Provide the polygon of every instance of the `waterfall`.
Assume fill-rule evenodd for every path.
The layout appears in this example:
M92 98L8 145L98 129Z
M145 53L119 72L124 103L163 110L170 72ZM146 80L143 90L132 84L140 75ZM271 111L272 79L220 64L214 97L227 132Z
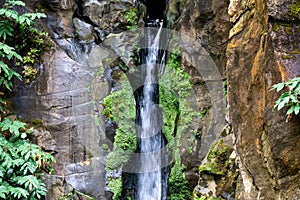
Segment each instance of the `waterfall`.
M160 42L160 36L163 23L158 20L153 21L149 21L147 26L158 26L159 28L156 34L153 30L146 31L145 38L148 47L146 51L143 65L145 73L144 84L142 94L140 110L140 124L141 128L138 132L139 140L138 145L138 149L141 154L140 165L140 173L138 174L137 191L137 200L162 200L166 199L166 192L167 182L166 171L161 164L162 160L165 156L161 150L165 145L165 140L162 131L162 114L158 105L159 103L158 69L161 64L160 52L159 48Z

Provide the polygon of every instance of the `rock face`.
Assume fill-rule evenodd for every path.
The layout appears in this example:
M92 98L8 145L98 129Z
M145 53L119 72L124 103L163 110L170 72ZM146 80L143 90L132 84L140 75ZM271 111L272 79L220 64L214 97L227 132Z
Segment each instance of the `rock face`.
M241 199L295 199L299 194L299 117L294 116L286 123L285 111L280 112L271 110L279 95L270 90L272 85L289 79L299 75L299 1L254 1L232 0L223 2L218 1L203 1L195 3L195 1L186 1L184 5L181 1L170 1L171 4L177 2L177 9L169 8L168 16L178 22L173 25L193 38L201 39L202 46L209 52L228 84L228 120L234 134L234 141L240 169L235 173L240 173L239 177L235 182L236 186L235 193L231 194L230 198ZM196 82L195 88L198 98L205 97L198 88L202 84ZM200 80L199 74L193 73L193 79ZM220 187L215 180L214 187ZM197 188L201 187L201 178Z
M228 36L231 25L227 11L229 1L219 1L215 0L211 1L200 1L196 3L191 0L186 1L170 0L167 12L167 16L170 20L169 24L181 33L188 36L191 39L200 43L202 48L204 48L212 59L220 77L222 81L226 79L225 71L226 63L226 46L228 42ZM203 153L207 153L209 151L209 147L217 138L210 140L203 137L209 128L212 117L216 114L211 106L217 99L212 99L213 98L209 93L211 90L210 83L214 82L213 78L209 80L205 80L205 77L201 75L201 71L197 70L197 66L193 66L190 57L184 53L183 56L183 62L184 70L188 72L192 77L190 81L192 82L196 98L196 103L200 110L205 110L206 113L198 123L198 131L202 136L202 140L198 138L194 143L193 151L190 155L184 148L182 144L181 155L183 163L187 166L186 175L190 185L196 186L198 177L199 177L198 168L204 158ZM224 104L220 104L224 108L219 108L221 112L225 112L225 101ZM202 68L202 70L206 70L212 65L207 65ZM219 100L223 101L226 97L222 94L218 96L225 98ZM224 115L222 124L225 125ZM220 135L220 133L213 133L216 135ZM182 142L184 145L185 141Z
M106 12L90 13L94 18L85 13L90 2L79 2L71 0L63 1L41 1L48 17L46 21L45 29L48 30L53 41L51 49L44 56L44 61L40 68L40 74L36 81L29 86L20 86L16 89L17 93L14 100L14 108L19 117L29 120L38 121L41 126L36 132L37 142L46 150L53 152L57 161L54 165L55 175L48 175L44 178L48 188L47 199L58 200L72 194L73 199L85 199L79 192L92 196L96 199L107 199L105 174L106 148L102 148L103 144L112 146L111 142L106 136L105 123L102 113L101 100L110 93L112 86L109 67L110 63L114 62L116 55L107 46L97 45L101 39L111 31L120 30L128 23L121 19L123 11L128 10L136 4L132 1L102 1L97 3L97 9L109 7ZM101 19L101 23L92 22L95 17Z
M15 99L15 108L20 117L32 120L40 119L44 128L48 131L41 131L37 136L41 135L38 141L45 149L54 152L57 161L54 166L55 172L55 182L47 181L48 187L51 189L47 197L49 199L58 199L72 191L63 190L65 182L81 192L97 197L104 195L105 181L105 176L104 165L106 152L101 148L101 144L106 141L104 120L101 117L101 107L97 102L109 93L109 86L108 82L97 77L96 73L103 67L101 61L101 55L97 60L89 59L98 63L98 64L86 62L82 63L75 62L66 53L59 49L55 49L51 54L46 55L39 79L30 88L24 87L18 87L18 94ZM87 57L93 57L93 52L98 49L96 47ZM105 54L105 49L99 52ZM59 180L62 184L55 184ZM56 190L61 191L57 194Z
M227 47L228 99L230 120L236 140L236 148L240 161L240 168L242 181L238 187L236 197L238 199L295 199L299 194L299 173L300 165L299 160L300 142L299 129L299 117L294 116L286 123L284 112L272 111L272 107L278 95L274 91L270 91L272 84L284 81L288 77L299 76L299 68L294 65L300 61L298 55L285 59L280 55L299 49L299 32L295 23L300 20L288 15L290 6L295 2L289 1L275 1L269 1L267 6L266 1L255 0L251 1L231 1L228 11L235 26L230 31L230 42ZM290 35L283 32L284 27L289 27ZM276 23L280 23L275 29ZM272 25L273 29L268 28Z

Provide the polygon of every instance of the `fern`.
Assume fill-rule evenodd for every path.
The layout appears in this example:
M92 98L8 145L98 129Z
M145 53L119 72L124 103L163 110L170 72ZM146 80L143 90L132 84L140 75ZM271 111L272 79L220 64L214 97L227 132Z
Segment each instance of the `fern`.
M51 162L55 162L54 157L50 154L43 152L39 146L31 143L28 138L32 131L32 129L27 129L26 124L20 121L11 119L7 117L0 122L0 200L9 199L7 200L28 199L40 199L46 195L46 186L38 175L43 169L52 170L51 166Z

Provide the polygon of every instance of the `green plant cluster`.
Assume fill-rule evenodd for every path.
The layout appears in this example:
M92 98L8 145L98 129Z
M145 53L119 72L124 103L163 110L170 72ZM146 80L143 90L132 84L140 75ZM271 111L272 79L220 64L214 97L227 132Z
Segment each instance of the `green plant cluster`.
M296 0L296 2L290 6L290 11L291 15L297 18L299 17L300 9L300 1L298 0Z
M127 20L127 24L126 28L129 30L136 30L138 27L138 12L137 8L130 8L130 9L125 11L124 14L125 19Z
M204 172L209 173L215 175L224 175L226 171L226 168L229 163L228 162L229 157L233 150L233 148L223 144L223 140L218 140L211 148L211 149L209 152L207 157L208 163L199 166L199 174L203 173Z
M202 114L204 113L199 113L193 110L190 104L189 99L192 94L192 85L189 80L190 79L190 75L182 70L180 66L180 61L179 50L175 50L175 52L171 54L169 60L168 58L167 66L164 73L160 78L160 104L162 108L163 112L164 124L163 131L168 141L170 148L174 144L175 134L177 140L180 140L182 134L187 134L192 122L194 117L203 117ZM176 134L174 131L176 127Z
M187 183L184 172L185 168L181 161L180 153L181 139L184 134L190 134L194 139L196 134L194 130L189 130L194 118L199 117L206 114L203 112L197 113L190 105L189 99L192 93L192 85L190 82L190 75L182 70L180 60L179 49L175 49L168 60L164 74L160 78L160 102L163 112L164 125L163 132L168 142L168 147L170 151L173 154L175 162L171 169L169 177L169 195L168 199L174 200L185 199L191 199L191 191L188 190Z
M300 110L300 77L296 77L287 82L283 82L273 85L272 89L276 89L276 92L279 92L285 88L287 88L290 90L281 94L281 95L275 103L274 108L275 109L276 107L279 111L280 110L285 107L289 108L288 109L286 113L288 115L292 114L293 113L296 115L298 115Z
M38 199L42 199L42 197L46 196L46 186L40 177L43 171L52 172L51 163L56 161L51 154L43 152L40 147L30 142L29 139L32 129L28 129L25 123L17 120L6 117L0 123L0 199L6 200L29 199L33 200Z
M118 200L122 199L121 192L122 194L122 179L121 177L119 178L109 178L108 181L109 181L108 186L113 193L113 198L111 199L115 200Z
M117 127L116 134L114 138L114 147L113 151L108 154L106 166L107 170L112 170L116 169L128 161L130 154L136 150L137 143L135 125L135 105L131 87L129 82L125 80L126 78L124 74L121 78L122 79L121 83L122 87L120 90L113 92L108 96L104 99L102 104L104 107L103 113L105 117L116 123L117 123Z
M180 200L184 199L186 200L191 199L191 193L188 189L187 185L188 183L185 177L184 170L185 170L185 166L181 163L180 159L177 159L175 162L174 166L171 169L171 171L169 177L169 185L168 183L169 189L169 200Z
M35 77L36 73L32 68L30 71L28 67L33 68L33 64L36 63L44 51L45 45L43 40L46 35L33 27L35 20L42 18L47 16L42 13L28 13L20 14L15 10L15 6L24 7L25 3L21 1L13 0L6 0L5 4L0 10L0 80L0 90L7 90L11 91L13 86L13 79L14 77L20 80L22 79L21 75L15 71L14 66L22 66L27 65L24 75L26 79ZM0 103L0 110L2 110L2 107ZM0 101L3 102L3 99Z

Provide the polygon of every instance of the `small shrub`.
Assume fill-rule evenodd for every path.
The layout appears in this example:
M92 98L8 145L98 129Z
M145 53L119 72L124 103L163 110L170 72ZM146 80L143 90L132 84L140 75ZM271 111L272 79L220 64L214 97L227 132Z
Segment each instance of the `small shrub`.
M275 109L276 108L279 110L287 106L288 110L286 113L288 115L294 113L296 114L294 115L298 115L300 110L300 76L289 81L280 83L273 85L272 89L276 89L276 92L279 92L285 88L287 88L290 90L281 94L281 95L275 103L274 108Z
M11 119L7 117L2 121L0 123L0 194L0 199L3 200L31 199L31 200L40 199L46 195L46 186L42 181L40 177L43 170L45 170L51 173L52 171L51 162L55 161L54 157L51 154L43 152L40 147L30 142L28 138L33 130L31 129L27 129L26 124L20 121Z
M109 181L108 186L113 193L113 198L111 199L115 200L119 200L122 199L121 192L122 194L122 178L111 178L107 181Z
M176 200L187 199L185 200L191 199L191 192L188 190L187 185L188 183L185 177L184 171L185 169L184 165L180 162L180 159L177 159L174 165L171 170L169 177L169 199L172 200Z
M135 105L131 87L128 81L127 82L124 74L121 78L122 89L117 91L113 92L103 100L103 107L104 105L103 115L108 119L114 122L118 125L114 139L114 147L113 151L108 154L106 166L106 170L114 170L118 168L127 162L130 156L136 149L137 143L135 125L135 115L136 117L135 109Z
M26 79L29 75L31 79L36 75L33 70L30 70L31 73L28 74L29 70L28 69L33 67L33 64L37 62L44 51L45 46L44 41L46 34L32 27L36 19L46 17L46 15L42 13L29 13L19 14L14 8L15 6L24 7L25 3L21 1L13 0L6 0L4 4L3 8L0 8L0 73L0 90L4 91L5 90L11 91L13 87L13 79L14 77L20 80L22 79L21 75L15 71L14 67L18 66L27 65L27 69L24 70ZM0 111L4 112L2 107L5 102L4 100L0 98Z
M136 8L132 8L124 12L124 16L127 21L127 24L129 24L125 27L129 30L136 30L138 27L137 22L138 24L138 10Z

